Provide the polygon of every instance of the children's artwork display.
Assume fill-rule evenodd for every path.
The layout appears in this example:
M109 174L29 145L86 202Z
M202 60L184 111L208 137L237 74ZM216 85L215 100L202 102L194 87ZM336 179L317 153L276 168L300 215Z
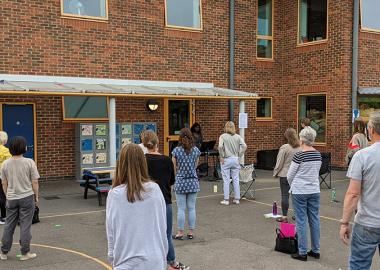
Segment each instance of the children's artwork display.
M105 124L98 124L96 125L95 126L95 132L96 130L95 135L98 136L107 136L107 125Z
M81 135L84 136L92 136L93 134L93 125L91 124L86 125L88 124L84 125L81 125Z
M83 169L88 168L104 167L109 166L110 159L109 154L109 127L108 123L81 123L76 125L76 144L77 176L80 177ZM126 145L132 143L140 144L140 140L139 136L142 131L147 130L152 130L156 132L157 128L156 123L150 122L125 122L116 124L116 156L118 157L121 148Z
M106 139L104 138L96 138L96 150L106 150Z

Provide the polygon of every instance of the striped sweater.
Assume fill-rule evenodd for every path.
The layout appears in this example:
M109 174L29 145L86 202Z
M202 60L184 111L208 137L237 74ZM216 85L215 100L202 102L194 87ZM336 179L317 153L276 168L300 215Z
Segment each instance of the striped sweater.
M295 194L309 194L320 193L319 172L322 162L321 153L315 150L316 151L302 151L295 154L287 174L287 179L291 188L290 189L290 193Z

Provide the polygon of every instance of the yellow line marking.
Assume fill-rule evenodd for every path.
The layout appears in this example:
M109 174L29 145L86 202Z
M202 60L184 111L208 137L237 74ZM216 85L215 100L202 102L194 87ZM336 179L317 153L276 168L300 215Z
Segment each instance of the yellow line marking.
M71 213L61 214L55 215L41 216L40 219L50 218L59 217L73 216L77 215L90 214L96 213L105 212L105 209L101 210L99 210L83 212Z
M94 257L88 255L84 253L69 249L52 246L37 244L31 244L31 246L39 247L44 248L52 249L66 252L78 255L85 258L89 259L101 265L106 269L108 270L112 270L112 267L106 263ZM18 243L13 243L16 244L20 244Z

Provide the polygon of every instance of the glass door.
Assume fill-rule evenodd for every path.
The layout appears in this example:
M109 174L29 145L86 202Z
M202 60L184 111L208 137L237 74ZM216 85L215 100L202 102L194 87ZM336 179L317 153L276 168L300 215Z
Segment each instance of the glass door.
M164 152L168 156L172 151L178 144L179 136L181 128L190 128L193 122L192 107L192 103L190 99L183 100L175 99L165 99L165 116L164 120L165 124L165 129Z

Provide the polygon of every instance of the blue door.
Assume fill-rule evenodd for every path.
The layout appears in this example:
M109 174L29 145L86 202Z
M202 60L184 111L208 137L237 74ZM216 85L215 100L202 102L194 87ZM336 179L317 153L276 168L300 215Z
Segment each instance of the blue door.
M14 104L3 104L2 108L2 112L3 130L7 133L9 138L16 136L23 136L27 141L27 153L23 156L34 159L35 156L34 151L35 147L34 146L34 109L32 104L24 104L20 105Z

